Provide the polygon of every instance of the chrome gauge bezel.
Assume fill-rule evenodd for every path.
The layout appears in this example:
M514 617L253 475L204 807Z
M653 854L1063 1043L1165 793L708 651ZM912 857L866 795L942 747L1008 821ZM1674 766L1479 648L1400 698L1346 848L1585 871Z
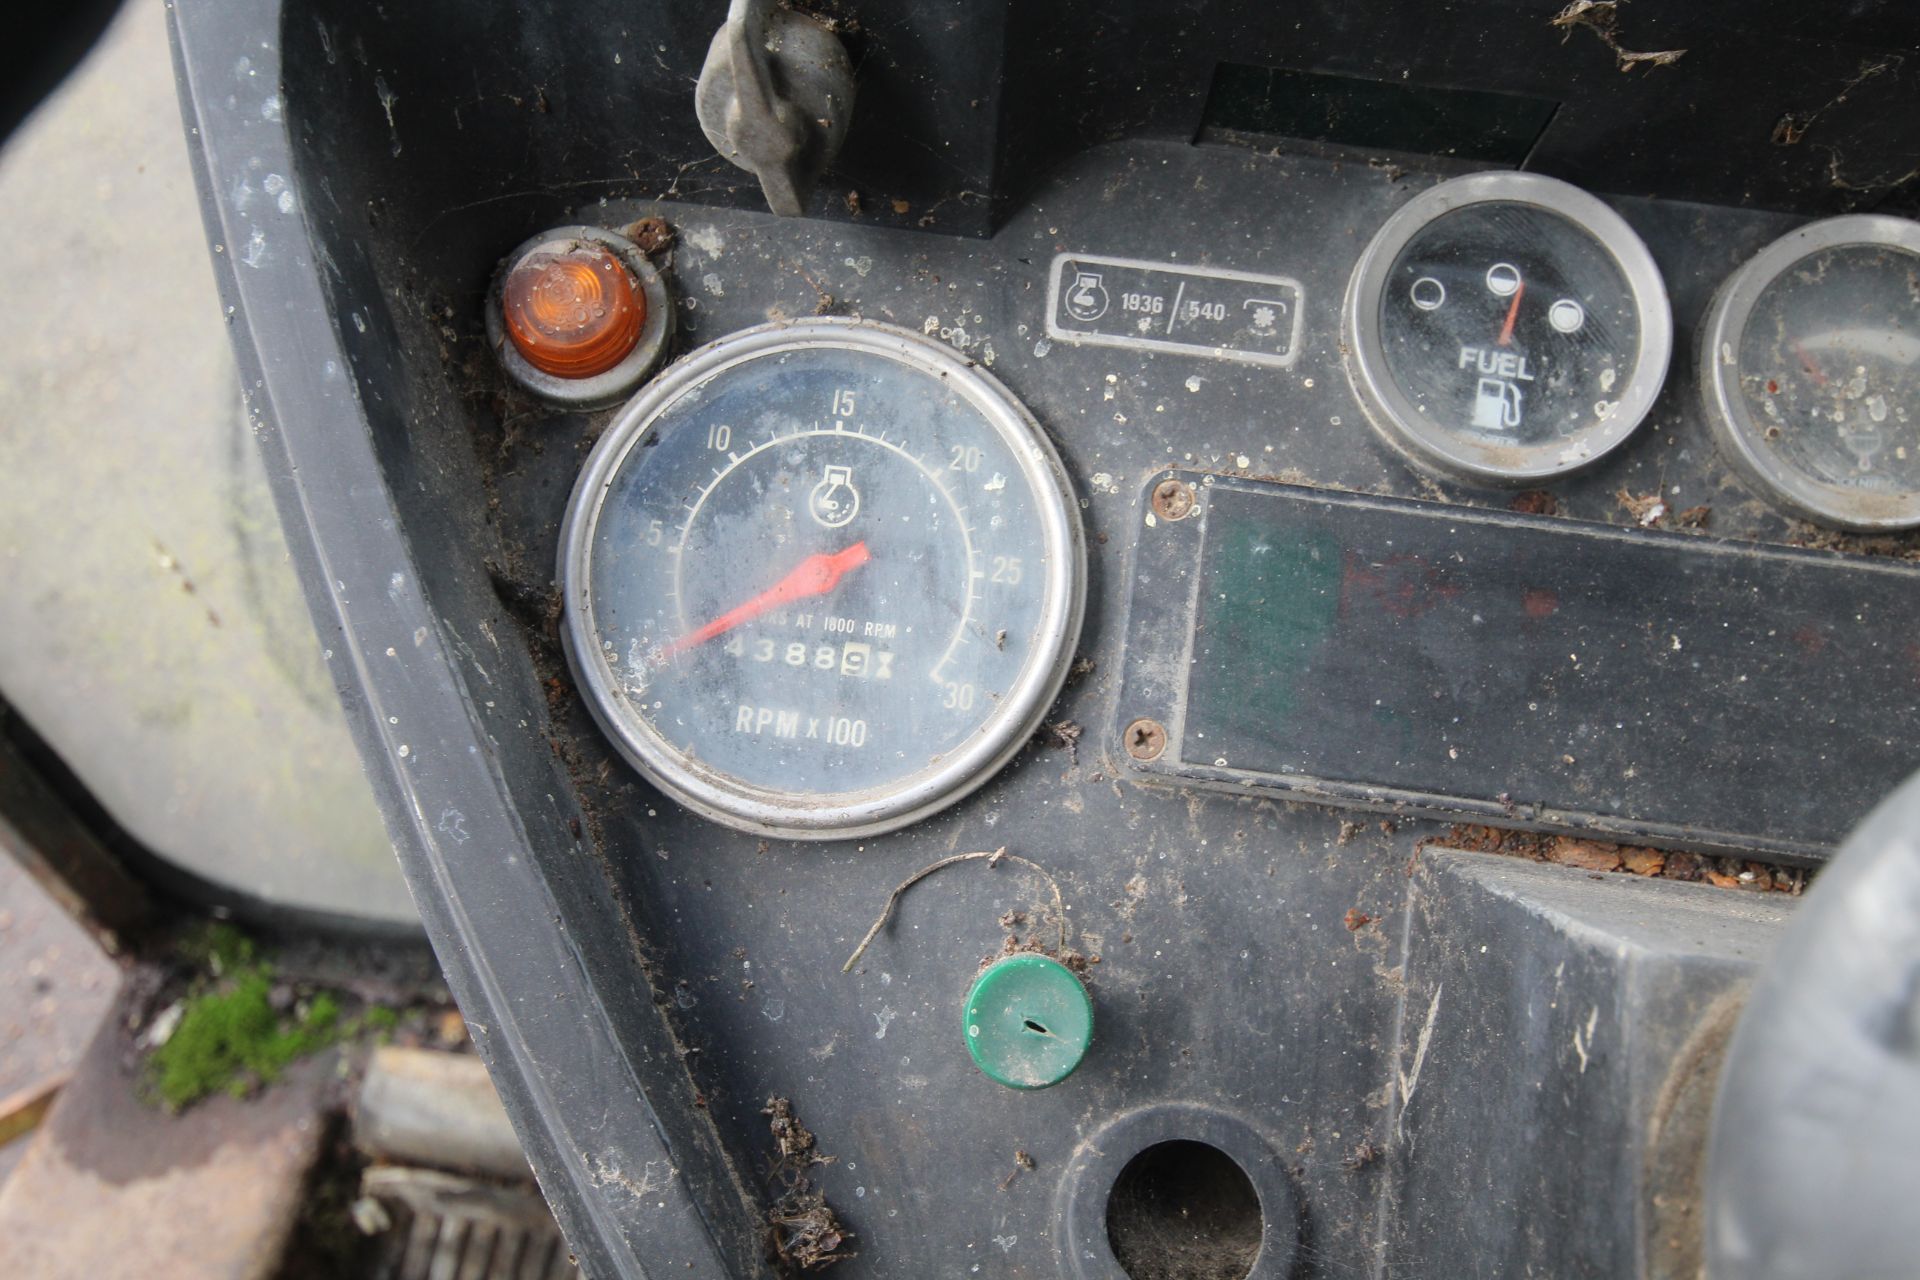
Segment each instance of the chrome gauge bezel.
M1085 606L1086 548L1076 500L1060 457L1035 418L997 379L948 349L910 331L872 321L825 318L765 325L724 337L678 360L620 411L592 452L574 487L562 528L559 560L564 612L562 635L570 667L594 718L625 759L668 796L716 822L761 835L820 840L873 836L911 824L959 800L983 785L1028 742L1063 685L1075 653ZM799 796L744 783L680 751L625 705L625 697L598 641L592 590L592 545L604 501L626 463L664 414L685 396L751 361L822 349L878 355L958 389L1004 441L1033 493L1046 559L1043 602L1028 661L993 710L961 745L920 771L864 791L827 797Z
M1342 310L1342 337L1350 383L1372 425L1393 448L1420 466L1450 478L1494 486L1516 486L1548 480L1589 467L1624 443L1650 412L1664 384L1672 352L1673 326L1665 282L1644 242L1619 214L1595 197L1565 182L1532 173L1498 172L1469 175L1445 181L1415 196L1388 219L1364 250L1352 274ZM1619 268L1633 297L1639 330L1632 373L1607 419L1584 427L1583 448L1574 457L1553 443L1514 448L1477 444L1436 426L1401 389L1389 364L1380 324L1381 297L1402 251L1436 219L1455 210L1485 203L1527 204L1560 216L1597 241Z
M1832 485L1788 466L1758 442L1763 426L1756 422L1740 390L1739 352L1754 309L1773 282L1805 258L1828 250L1854 246L1887 246L1920 255L1920 223L1885 215L1846 215L1805 225L1772 242L1730 276L1717 292L1702 325L1696 353L1698 379L1709 423L1720 451L1743 479L1786 513L1823 525L1859 532L1888 532L1920 527L1920 491L1910 490L1898 495L1868 493Z

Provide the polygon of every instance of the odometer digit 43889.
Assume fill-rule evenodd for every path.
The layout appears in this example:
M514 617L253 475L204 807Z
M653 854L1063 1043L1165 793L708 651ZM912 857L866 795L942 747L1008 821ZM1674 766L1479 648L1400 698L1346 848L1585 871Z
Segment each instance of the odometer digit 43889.
M1031 416L998 382L941 347L907 331L867 322L823 320L753 329L710 344L677 364L626 407L593 452L570 502L561 554L569 658L597 719L626 757L665 792L706 816L747 830L813 839L871 834L910 823L972 791L1022 746L1057 693L1070 662L1083 608L1084 542L1060 461Z

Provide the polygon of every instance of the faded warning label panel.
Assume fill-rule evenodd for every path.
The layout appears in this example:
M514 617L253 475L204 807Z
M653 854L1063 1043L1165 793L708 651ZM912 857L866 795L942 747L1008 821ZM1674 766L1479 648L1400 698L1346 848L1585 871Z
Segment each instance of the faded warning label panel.
M1297 356L1301 329L1301 287L1297 281L1284 277L1081 254L1061 254L1053 260L1049 285L1047 330L1050 337L1072 343L1159 350L1280 367L1290 366Z
M1139 544L1120 718L1168 726L1164 750L1131 769L1252 792L1534 827L1629 843L1664 842L1706 851L1824 860L1853 826L1920 763L1920 571L1902 562L1347 493L1180 471L1155 477L1185 483L1198 496L1187 519L1160 522ZM1186 579L1191 597L1163 589Z

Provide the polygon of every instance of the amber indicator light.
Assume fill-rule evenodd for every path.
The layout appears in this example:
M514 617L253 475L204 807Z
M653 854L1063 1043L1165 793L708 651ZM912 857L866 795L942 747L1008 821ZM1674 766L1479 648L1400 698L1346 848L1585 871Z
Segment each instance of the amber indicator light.
M522 357L537 370L558 378L581 379L603 374L620 363L637 345L646 317L646 305L628 268L604 247L582 244L560 251L543 250L528 255L513 267L502 288L503 320L508 337Z

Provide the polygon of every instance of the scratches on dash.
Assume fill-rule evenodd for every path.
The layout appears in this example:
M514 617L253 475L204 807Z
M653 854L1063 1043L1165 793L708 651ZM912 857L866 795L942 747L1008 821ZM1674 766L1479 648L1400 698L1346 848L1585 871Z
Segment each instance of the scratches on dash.
M402 145L397 129L394 108L399 99L389 86L382 76L376 75L374 79L374 88L383 110L390 134L390 155L397 159L402 153Z
M1583 1029L1576 1027L1572 1039L1572 1045L1579 1059L1579 1071L1584 1075L1588 1067L1599 1018L1599 1011L1596 1005L1591 1010Z
M1400 1123L1403 1132L1405 1111L1415 1093L1431 1043L1444 988L1443 982L1435 989L1424 1024L1417 1038L1414 1055L1410 1071L1397 1071L1400 1094Z

